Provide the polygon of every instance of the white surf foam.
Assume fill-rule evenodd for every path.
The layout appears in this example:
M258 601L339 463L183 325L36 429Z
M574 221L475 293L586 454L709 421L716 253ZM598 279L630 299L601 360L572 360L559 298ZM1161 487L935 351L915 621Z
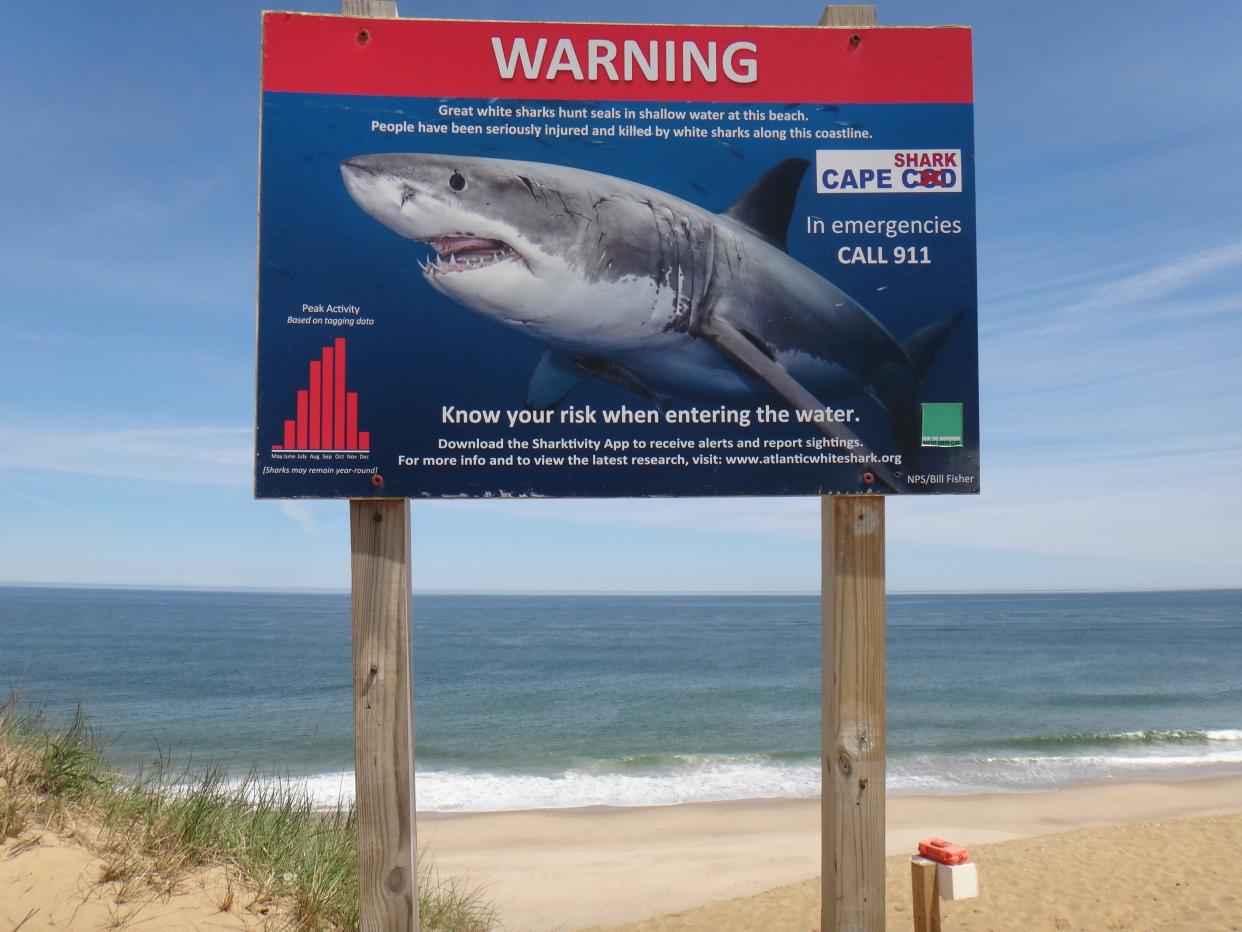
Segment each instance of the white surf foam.
M458 770L418 770L416 788L418 810L438 812L469 812L573 808L601 806L622 807L765 798L794 798L814 796L820 791L818 762L790 763L736 760L700 763L667 773L629 773L570 770L554 775L499 773ZM353 773L315 775L301 782L318 805L328 807L353 801Z
M420 769L417 776L417 805L420 810L445 813L545 809L671 805L679 803L815 797L821 788L818 760L781 761L758 757L683 757L672 758L661 766L636 771L598 767L571 769L555 774L527 774L448 769ZM1120 746L1115 753L1031 753L1007 756L950 757L931 755L889 758L886 788L891 795L940 795L1047 790L1081 783L1133 779L1175 779L1242 772L1242 731L1224 731L1199 754L1177 745L1150 748L1138 754L1132 746ZM322 808L353 802L354 782L351 771L315 775L298 782Z

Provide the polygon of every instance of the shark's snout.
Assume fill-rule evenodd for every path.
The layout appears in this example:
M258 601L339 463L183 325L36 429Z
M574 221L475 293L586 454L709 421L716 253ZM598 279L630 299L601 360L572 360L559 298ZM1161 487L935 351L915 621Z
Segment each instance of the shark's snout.
M347 159L340 163L340 170L347 189L357 202L363 190L375 187L383 172L373 157L360 156Z
M357 174L375 175L381 172L380 157L373 155L369 156L357 156L346 159L341 162L341 170L344 175Z
M403 182L385 165L374 156L359 156L343 160L339 166L345 189L351 199L369 216L402 235L411 236L411 232L405 229L401 210L410 186Z
M355 200L359 200L359 195L369 194L372 198L390 197L404 186L408 186L413 179L406 179L390 165L375 156L356 156L340 162L340 172L347 188ZM360 200L360 206L364 206Z
M361 197L364 189L366 180L373 178L374 173L369 164L362 158L352 158L340 162L340 171L347 191L359 206L366 207Z

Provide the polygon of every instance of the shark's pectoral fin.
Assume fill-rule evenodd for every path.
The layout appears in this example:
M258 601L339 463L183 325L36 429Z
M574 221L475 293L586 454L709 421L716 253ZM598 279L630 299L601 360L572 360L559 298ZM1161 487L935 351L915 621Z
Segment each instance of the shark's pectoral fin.
M550 348L543 353L532 374L527 391L526 404L529 409L554 409L576 388L584 382L594 377L594 373L580 366L572 356Z
M767 384L792 407L812 415L817 411L819 416L810 418L810 423L827 436L846 443L857 443L851 450L856 454L867 454L869 450L850 429L838 422L826 420L823 416L824 406L815 395L794 378L763 346L728 322L712 314L700 323L699 334L714 344L720 351L740 365L744 370ZM876 462L867 465L863 471L870 471L881 484L896 492L905 491L905 483L898 478L887 465Z
M572 355L548 347L541 357L532 375L528 386L526 403L528 408L549 409L558 407L572 391L585 382L595 378L613 383L665 409L671 405L670 400L657 394L637 376L615 361L606 358Z
M587 370L594 376L617 385L647 400L666 410L672 403L669 399L654 392L642 379L620 364L610 359L594 357L576 357L577 364Z

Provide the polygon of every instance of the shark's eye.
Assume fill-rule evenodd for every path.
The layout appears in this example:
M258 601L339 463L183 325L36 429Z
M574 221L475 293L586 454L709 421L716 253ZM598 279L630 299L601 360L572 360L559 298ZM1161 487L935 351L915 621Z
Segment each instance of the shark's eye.
M450 187L455 191L462 191L466 186L466 180L462 174L455 171L451 176L449 180Z

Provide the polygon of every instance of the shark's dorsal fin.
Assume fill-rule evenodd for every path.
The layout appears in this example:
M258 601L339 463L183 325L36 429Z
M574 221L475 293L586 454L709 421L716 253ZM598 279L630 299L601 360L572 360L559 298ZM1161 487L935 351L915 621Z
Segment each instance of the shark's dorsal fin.
M810 163L803 158L790 158L779 163L766 172L725 212L725 216L745 226L772 244L783 250L787 250L787 231L802 178Z

